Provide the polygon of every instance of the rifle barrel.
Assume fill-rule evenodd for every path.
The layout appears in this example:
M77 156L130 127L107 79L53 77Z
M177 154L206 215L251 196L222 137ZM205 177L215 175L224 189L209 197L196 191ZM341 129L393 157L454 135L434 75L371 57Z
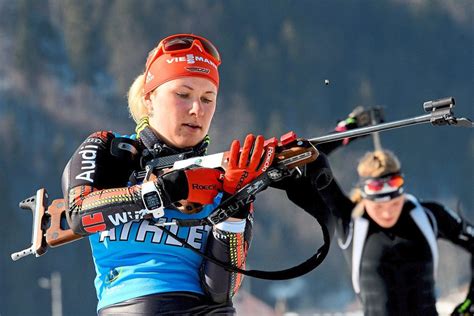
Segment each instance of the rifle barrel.
M323 136L310 139L308 141L315 145L329 142L341 140L345 138L351 138L365 135L376 132L399 128L407 126L419 124L426 123L430 122L433 116L429 114L424 115L392 122L383 123L375 125L359 128L343 132L335 133Z

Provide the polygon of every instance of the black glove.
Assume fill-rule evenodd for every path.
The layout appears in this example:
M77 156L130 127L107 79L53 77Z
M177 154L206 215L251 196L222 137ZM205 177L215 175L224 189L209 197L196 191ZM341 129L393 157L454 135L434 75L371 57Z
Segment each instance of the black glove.
M384 121L384 117L383 112L381 107L371 107L365 108L361 106L357 106L348 116L348 118L344 120L342 124L347 124L347 129L351 129L359 127L364 127L376 124L383 123Z
M348 116L347 118L338 121L336 126L335 129L336 132L341 132L365 126L370 125L371 120L362 120L357 118L363 118L365 117L364 113L366 113L366 112L362 106L357 106Z
M195 168L180 169L174 170L165 174L158 178L157 182L169 202L175 202L181 200L186 200L190 202L201 204L208 204L212 203L217 194L222 190L222 184L223 172L216 169L209 168L193 167Z
M372 125L373 123L377 124L384 121L383 117L383 113L380 107L373 107L365 109L361 106L357 106L345 119L339 120L333 132L334 133L342 132ZM328 155L333 151L341 146L345 146L350 142L356 139L368 136L369 135L363 135L356 137L348 138L344 138L343 140L324 143L317 146L318 150Z
M384 122L383 112L380 107L370 107L365 109L361 106L357 106L348 116L347 118L338 122L335 131L338 132L343 132L345 131L377 124ZM368 136L366 135L350 138L343 139L343 145L347 144L351 141L358 138Z

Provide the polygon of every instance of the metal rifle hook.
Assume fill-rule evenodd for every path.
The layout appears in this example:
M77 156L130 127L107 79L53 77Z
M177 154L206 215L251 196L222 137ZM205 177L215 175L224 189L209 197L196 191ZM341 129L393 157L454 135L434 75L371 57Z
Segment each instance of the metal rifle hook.
M453 97L448 97L446 98L424 102L423 107L427 114L406 119L369 126L338 133L323 136L310 139L308 141L315 145L323 143L361 136L377 132L414 125L428 123L428 122L435 126L444 125L451 125L470 128L474 127L473 122L468 118L456 118L452 110L455 104L455 101Z

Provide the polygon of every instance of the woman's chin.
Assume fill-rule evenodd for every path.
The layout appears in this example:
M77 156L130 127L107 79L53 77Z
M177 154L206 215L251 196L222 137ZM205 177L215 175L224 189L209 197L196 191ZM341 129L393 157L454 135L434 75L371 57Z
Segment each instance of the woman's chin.
M394 226L396 224L397 220L397 219L380 220L380 219L377 221L376 221L378 225L382 227L383 228L390 228Z
M191 135L193 136L179 138L174 140L173 142L173 146L177 148L184 148L193 147L199 143L205 137L196 137L196 135Z

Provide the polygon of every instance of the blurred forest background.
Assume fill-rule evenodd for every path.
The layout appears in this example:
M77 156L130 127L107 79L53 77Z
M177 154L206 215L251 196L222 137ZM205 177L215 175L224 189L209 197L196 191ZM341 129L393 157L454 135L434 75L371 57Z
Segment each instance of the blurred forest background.
M133 79L142 71L148 51L162 38L172 33L189 32L206 36L219 47L223 60L218 108L211 131L211 153L226 150L232 139L242 138L249 132L278 136L290 130L309 138L326 134L357 105L383 106L387 120L397 120L423 114L422 102L453 95L457 102L455 114L474 118L474 80L474 5L471 0L273 1L233 1L69 0L0 0L0 207L3 217L0 223L0 315L51 315L50 293L38 286L38 280L56 271L62 274L64 315L93 315L97 304L93 284L94 271L88 242L84 240L56 249L39 258L28 257L16 262L11 261L9 254L30 245L31 214L16 207L19 201L35 193L38 188L46 187L53 199L60 196L60 177L66 162L83 139L93 131L105 129L124 134L133 134L134 125L127 112L126 92ZM397 153L402 162L409 192L421 198L439 201L474 220L474 133L467 129L423 125L381 133L382 144ZM292 205L281 192L269 190L258 197L254 242L249 257L249 267L255 269L277 269L293 265L309 257L322 243L318 225L306 214ZM340 309L354 301L349 274L340 250L333 242L329 256L318 269L299 279L282 282L245 279L244 289L271 305L285 299L290 311L332 311ZM452 246L442 242L438 289L439 295L446 294L469 280L468 255ZM359 157L373 146L370 137L337 151L330 158L337 179L348 193L356 179L355 167Z

